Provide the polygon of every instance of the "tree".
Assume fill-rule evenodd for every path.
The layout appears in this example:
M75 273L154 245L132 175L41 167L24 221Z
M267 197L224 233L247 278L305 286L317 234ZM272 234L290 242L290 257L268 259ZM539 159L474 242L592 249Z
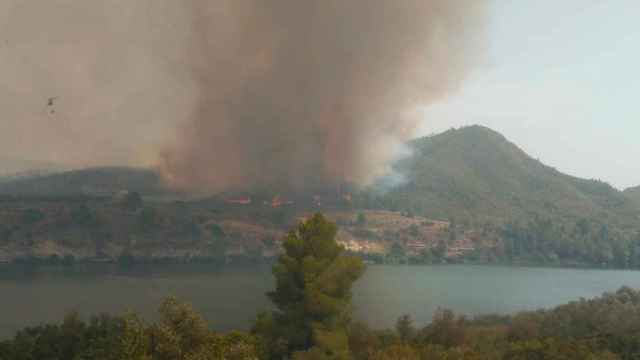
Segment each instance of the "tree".
M416 332L411 315L405 314L398 319L396 323L396 331L398 335L403 342L407 342L411 341L414 337Z
M350 321L351 309L351 286L364 272L364 265L359 258L343 255L344 250L335 240L337 229L336 225L326 220L324 216L317 214L310 219L298 225L296 229L289 232L283 244L285 250L272 270L276 280L276 290L267 294L278 310L273 313L260 315L253 331L261 336L264 342L265 356L274 359L288 357L297 352L296 358L316 358L345 359L349 357L347 327Z
M465 340L465 332L464 323L465 319L462 317L457 317L453 311L439 308L433 315L432 323L421 331L420 337L430 343L445 346L443 347L449 348L459 346L463 344Z
M372 360L406 360L421 359L420 355L416 349L408 345L404 344L395 344L381 351L377 352L372 358Z
M25 211L24 209L22 216L22 220L23 224L28 225L33 225L41 221L45 218L45 215L41 210L37 209L26 209Z
M449 236L449 240L451 241L455 241L457 238L457 232L456 234L457 228L457 224L455 218L451 218L449 222L449 228L448 226Z
M358 360L362 359L364 360L372 358L373 354L381 347L381 342L377 333L373 331L363 322L355 322L351 324L349 331L349 345L353 358Z
M160 323L147 327L143 323L138 317L132 314L126 315L123 319L124 324L119 346L120 350L118 360L206 360L213 359L246 360L257 359L255 340L251 335L235 332L227 334L220 334L209 330L206 321L188 304L179 302L173 297L164 300L160 308Z
M128 313L123 318L123 322L122 333L120 337L120 353L119 355L122 360L150 360L149 349L150 351L150 338L146 331L145 325L139 317L133 313Z
M357 217L356 222L359 227L363 227L365 226L367 221L366 216L365 214L361 212L362 213L358 213Z
M400 244L396 242L391 247L387 256L388 257L388 261L397 264L402 264L406 262L406 252L404 248Z
M164 300L159 309L161 319L160 323L154 327L152 340L154 357L158 359L174 360L185 359L189 353L195 352L206 344L210 334L206 321L188 304L184 303L179 303L175 298L171 297Z

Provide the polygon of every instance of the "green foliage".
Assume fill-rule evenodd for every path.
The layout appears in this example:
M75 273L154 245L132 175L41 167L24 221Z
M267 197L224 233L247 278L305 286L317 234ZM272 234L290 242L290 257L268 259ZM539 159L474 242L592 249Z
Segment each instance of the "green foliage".
M371 359L374 360L412 360L420 358L420 354L415 348L405 344L395 344L375 353Z
M399 337L401 341L406 342L412 341L416 334L416 330L414 326L413 320L409 314L405 314L398 319L395 326L396 332Z
M465 339L466 333L464 327L465 318L461 317L456 317L454 313L450 310L444 309L438 309L433 317L432 323L421 331L419 336L422 340L431 344L441 345L446 348L458 347L465 343Z
M588 264L604 267L627 268L637 268L640 264L640 254L637 250L638 243L634 233L621 232L606 225L581 219L574 223L563 222L546 218L536 217L524 223L510 222L505 225L502 232L504 253L498 255L511 262L522 262L556 264Z
M119 356L123 360L146 360L150 359L149 355L150 349L150 338L147 333L146 328L142 320L138 316L133 313L128 313L122 318L123 326L119 344L120 352Z
M519 224L519 233L525 226L527 235L521 237L515 255L508 255L506 260L540 264L575 263L614 267L628 267L629 238L640 229L640 188L630 189L623 193L600 181L579 179L562 173L533 159L498 133L480 126L471 126L412 141L411 145L414 155L397 164L397 170L406 176L407 182L388 191L366 190L354 197L354 202L361 208L399 209L403 211L413 211L428 218L441 219L454 218L458 224L452 223L448 241L457 240L466 224L487 224L509 230L509 224ZM542 249L538 248L540 238L549 235L541 232L546 225L529 223L533 221L551 221L556 240L542 245ZM579 221L586 226L588 235L573 230ZM599 233L602 228L607 228L608 237ZM492 258L502 258L503 254L495 253ZM508 242L514 239L499 239Z
M185 359L187 354L203 346L207 343L209 332L206 322L199 314L197 314L189 304L181 303L171 296L162 303L159 310L161 317L160 323L153 327L152 332L152 336L155 347L153 351L155 356L160 360Z
M279 310L270 315L264 314L258 318L254 331L263 338L269 351L268 357L276 359L302 351L297 357L314 358L320 354L329 358L340 359L348 357L348 340L346 330L350 321L351 309L351 286L364 272L364 266L361 259L342 255L343 249L334 241L337 230L336 225L327 221L322 215L318 214L298 225L297 229L290 231L283 244L285 250L272 270L276 281L276 290L267 294Z
M619 359L616 355L608 351L600 352L593 348L588 342L572 341L559 341L555 339L535 339L512 344L503 357L506 360L536 360L534 359L555 360L584 359L602 360L607 359Z
M502 222L506 215L519 219L552 213L556 217L571 218L583 217L596 218L606 216L621 224L638 223L636 215L638 208L631 205L624 195L607 184L597 181L579 179L564 174L533 159L501 135L487 128L472 126L416 140L411 144L415 155L401 163L398 170L403 171L409 180L406 184L393 190L383 197L387 202L399 204L405 209L420 209L421 213L433 218L447 218L453 216L458 219L482 218Z
M222 238L226 236L221 226L217 224L213 223L206 226L206 229L214 239L217 239Z
M76 313L70 313L60 325L44 325L19 331L11 341L0 342L0 360L68 360L208 360L213 359L246 360L258 359L256 339L250 334L235 332L220 334L209 330L205 321L193 309L189 304L181 303L173 298L167 298L160 307L160 322L147 326L137 315L129 313L121 317L100 316L92 318L88 323L81 320Z
M66 316L62 324L58 325L42 325L19 331L13 339L0 345L0 359L17 360L64 359L93 359L120 360L119 353L119 338L124 324L121 319L104 315L92 318L88 323L81 320L76 312Z
M640 352L640 292L627 288L622 288L615 293L605 294L600 298L576 301L550 310L520 313L513 316L484 316L472 319L457 316L450 310L440 309L434 315L433 321L418 331L416 336L405 336L413 327L409 318L405 315L398 320L396 332L375 331L356 323L350 330L350 345L354 359L454 359L467 360L472 359L548 360L598 359L607 360L619 359L630 360L637 359Z
M22 217L22 223L26 225L32 225L37 223L41 221L45 218L45 216L41 210L37 209L28 209L23 212Z

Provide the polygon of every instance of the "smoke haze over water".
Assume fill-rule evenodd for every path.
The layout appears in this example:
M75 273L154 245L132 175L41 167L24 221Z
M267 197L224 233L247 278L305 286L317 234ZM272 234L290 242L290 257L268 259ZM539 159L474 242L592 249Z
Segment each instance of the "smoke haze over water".
M39 159L38 151L48 154L47 160L87 164L130 163L156 163L170 183L182 188L206 192L257 185L296 189L349 182L365 184L386 173L401 143L410 138L419 119L407 115L414 106L433 103L454 92L482 56L487 8L484 0L325 0L319 1L277 0L105 1L97 0L0 0L0 13L10 14L0 19L9 40L0 61L0 74L10 79L0 86L0 104L4 109L13 104L9 119L21 119L4 125L3 133L23 134L22 140L10 139L10 144ZM44 104L47 97L58 96L55 112ZM23 143L41 143L39 150Z

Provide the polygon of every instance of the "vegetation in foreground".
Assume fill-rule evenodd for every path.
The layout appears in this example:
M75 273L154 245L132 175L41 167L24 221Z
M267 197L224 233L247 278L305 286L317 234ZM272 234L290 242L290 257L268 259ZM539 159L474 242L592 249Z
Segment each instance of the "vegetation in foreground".
M364 266L359 258L344 255L343 250L335 241L336 226L321 215L316 215L288 233L284 243L285 251L273 268L276 284L276 289L268 294L278 310L259 315L252 330L248 332L219 333L211 330L206 322L191 306L169 297L159 308L159 322L148 324L134 314L119 316L100 315L83 322L76 313L68 315L61 324L49 324L25 329L17 333L12 340L0 342L0 360L76 359L151 360L257 359L445 359L640 359L640 292L628 288L591 300L580 300L548 310L525 312L510 316L490 315L469 319L445 309L436 312L431 323L417 328L409 315L399 318L394 330L374 330L361 323L351 321L351 286L364 272Z

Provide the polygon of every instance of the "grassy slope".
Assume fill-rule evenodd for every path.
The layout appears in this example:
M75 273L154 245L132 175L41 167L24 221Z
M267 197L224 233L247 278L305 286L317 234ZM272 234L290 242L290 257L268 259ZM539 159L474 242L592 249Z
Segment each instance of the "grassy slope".
M562 173L532 158L501 135L487 128L472 126L413 141L414 156L400 164L398 168L407 175L408 183L387 194L401 206L407 205L432 217L446 218L450 216L488 220L499 220L528 217L538 215L548 215L574 219L589 218L619 225L634 225L637 221L638 207L621 192L603 182L576 178Z

